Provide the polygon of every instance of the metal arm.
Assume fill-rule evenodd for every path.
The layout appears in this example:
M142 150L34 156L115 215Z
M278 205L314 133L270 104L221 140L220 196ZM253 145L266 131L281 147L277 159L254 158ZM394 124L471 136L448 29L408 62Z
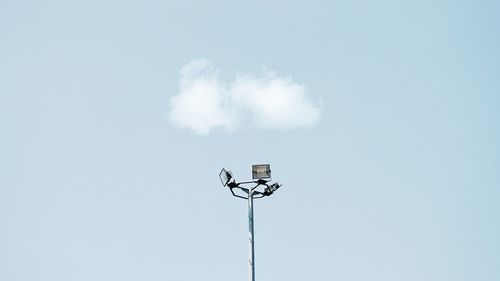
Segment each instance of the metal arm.
M233 196L239 198L247 200L248 196L251 192L253 199L258 199L271 195L273 192L270 191L270 186L268 185L268 181L259 180L257 181L252 181L240 182L238 183L234 181L227 184ZM236 194L234 191L235 188L242 190L243 192L247 194L247 197ZM256 184L256 185L250 188L245 188L240 186L240 185L244 185L246 184ZM260 191L256 190L259 186L263 186L267 187L263 190L265 191Z

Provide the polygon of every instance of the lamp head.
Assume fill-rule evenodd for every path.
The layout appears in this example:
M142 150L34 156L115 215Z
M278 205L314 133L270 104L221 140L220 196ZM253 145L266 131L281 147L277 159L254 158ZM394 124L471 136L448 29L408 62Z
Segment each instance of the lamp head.
M223 186L225 186L230 182L233 177L231 172L226 170L223 168L220 173L219 176L220 179Z
M270 179L271 177L271 173L270 164L261 164L257 165L252 165L252 178L255 179L259 180L264 179Z
M276 182L271 185L265 188L264 192L265 193L263 194L268 196L272 194L278 189L282 186Z

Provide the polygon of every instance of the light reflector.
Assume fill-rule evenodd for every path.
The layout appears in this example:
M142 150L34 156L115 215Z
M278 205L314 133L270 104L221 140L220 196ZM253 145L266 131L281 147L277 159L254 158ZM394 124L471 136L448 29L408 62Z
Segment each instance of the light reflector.
M270 164L261 164L257 165L252 165L252 175L253 179L267 179L271 178L271 175Z

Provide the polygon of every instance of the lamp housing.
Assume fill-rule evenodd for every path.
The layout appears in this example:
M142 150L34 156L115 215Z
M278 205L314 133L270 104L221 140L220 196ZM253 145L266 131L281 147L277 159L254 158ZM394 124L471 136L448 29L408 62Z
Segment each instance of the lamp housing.
M281 187L281 185L276 182L271 185L266 187L264 191L264 195L267 195L268 196L274 193L277 189Z
M225 186L230 182L233 177L231 172L226 170L223 168L220 173L219 176L220 179L223 186Z
M259 164L257 165L252 165L252 178L260 180L261 179L270 179L271 177L271 173L270 164Z

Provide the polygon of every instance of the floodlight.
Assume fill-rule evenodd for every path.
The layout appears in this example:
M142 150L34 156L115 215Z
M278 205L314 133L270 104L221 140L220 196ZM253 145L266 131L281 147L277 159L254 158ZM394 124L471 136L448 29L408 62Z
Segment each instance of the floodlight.
M233 177L232 178L232 173L229 171L227 171L223 168L220 173L219 176L219 177L221 180L223 186L226 186Z
M280 185L276 182L274 183L270 186L269 185L269 189L273 192L275 191L280 187L282 186Z
M261 164L257 165L252 165L252 175L253 179L270 179L271 177L271 175L270 164Z
M264 193L264 195L268 196L275 192L281 185L276 182L271 185L265 188Z

